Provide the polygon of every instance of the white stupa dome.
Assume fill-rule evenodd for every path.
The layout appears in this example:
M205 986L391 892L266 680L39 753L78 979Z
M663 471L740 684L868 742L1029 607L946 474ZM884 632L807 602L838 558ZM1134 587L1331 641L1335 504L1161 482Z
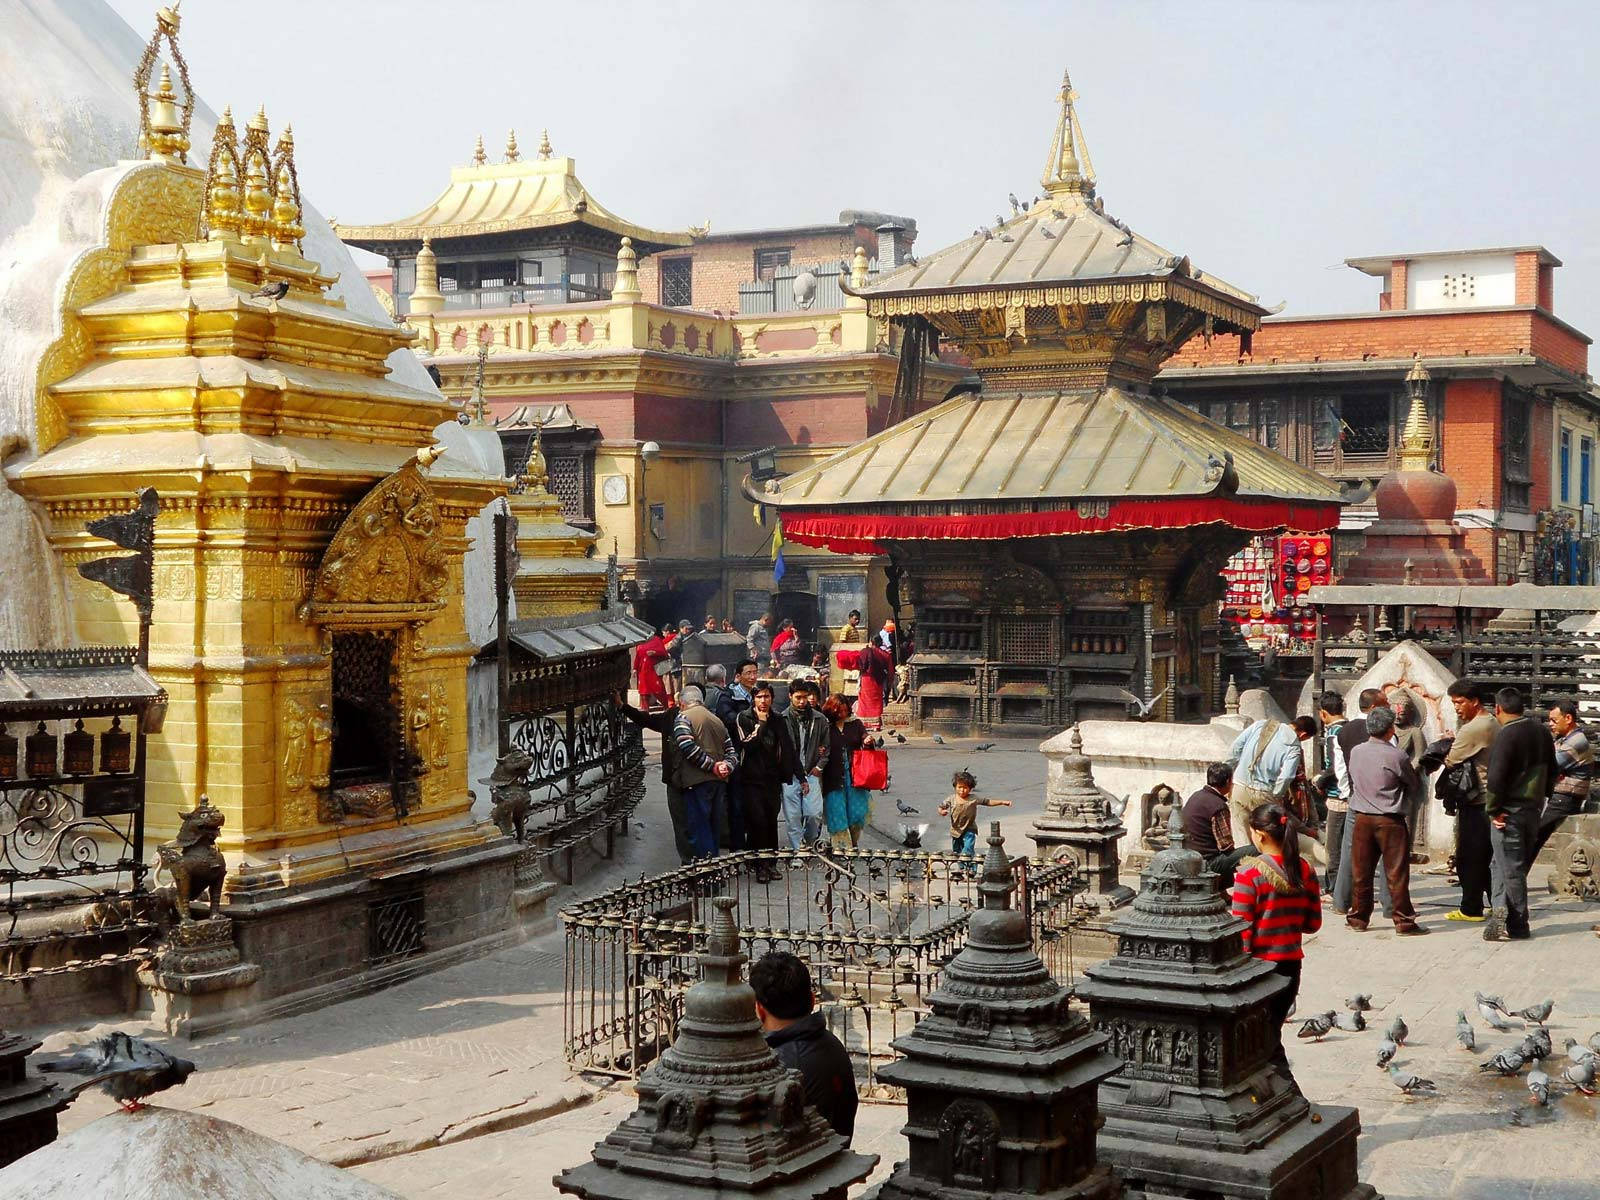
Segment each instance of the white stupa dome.
M146 41L101 0L0 0L0 68L7 83L0 91L0 463L11 469L35 457L35 388L40 357L56 336L61 288L76 257L91 246L103 198L137 155L138 105L132 79ZM0 648L65 644L71 637L67 590L38 516L14 493L0 484ZM348 250L310 201L317 181L306 180L304 255L340 278L328 294L343 298L351 311L380 320L389 319ZM190 161L204 167L216 119L202 98L197 104L191 130ZM402 348L388 358L395 381L432 392L434 385L414 353ZM295 112L273 114L275 122L294 122Z
M260 1134L221 1119L158 1106L148 1106L134 1113L117 1112L100 1118L0 1169L0 1195L12 1200L86 1200L89 1196L129 1200L397 1200L394 1193Z

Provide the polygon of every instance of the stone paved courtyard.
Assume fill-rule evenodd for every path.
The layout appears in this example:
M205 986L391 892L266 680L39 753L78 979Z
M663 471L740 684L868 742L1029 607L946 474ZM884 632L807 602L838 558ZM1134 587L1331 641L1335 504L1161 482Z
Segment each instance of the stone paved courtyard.
M178 1047L201 1065L196 1077L161 1102L227 1118L345 1166L407 1197L529 1198L555 1194L550 1176L582 1158L633 1104L624 1086L595 1078L570 1079L560 1055L562 942L555 931L526 943L344 1004ZM1536 894L1534 941L1486 945L1477 927L1444 922L1453 897L1440 878L1423 876L1415 892L1431 937L1398 940L1379 918L1367 935L1352 934L1335 920L1309 942L1300 1014L1332 1008L1353 991L1371 992L1382 1008L1367 1033L1333 1033L1320 1044L1291 1043L1290 1057L1301 1088L1312 1100L1360 1106L1362 1175L1390 1200L1577 1200L1600 1195L1598 1101L1568 1092L1542 1112L1529 1107L1523 1080L1482 1077L1476 1063L1521 1035L1492 1035L1470 1009L1474 989L1501 993L1516 1007L1554 996L1551 1036L1585 1039L1600 1028L1600 941L1590 930L1600 911ZM944 831L933 811L958 765L976 770L982 792L1016 801L1016 808L996 810L1015 853L1031 848L1022 835L1042 800L1043 761L1031 743L1004 743L983 754L956 740L943 748L917 738L894 752L894 790L877 803L872 824L880 837L899 835L894 796L923 810L914 820L931 822L926 844L938 848ZM615 863L585 882L587 892L672 865L663 798L657 781ZM1406 1099L1373 1064L1380 1028L1398 1011L1413 1033L1397 1062L1439 1082L1439 1099ZM855 1146L883 1156L876 1179L904 1152L894 1106L863 1106ZM90 1091L62 1115L67 1130L114 1110L112 1101ZM1475 1018L1482 1055L1454 1049L1455 1012L1463 1007ZM53 1034L48 1048L84 1038L86 1029Z

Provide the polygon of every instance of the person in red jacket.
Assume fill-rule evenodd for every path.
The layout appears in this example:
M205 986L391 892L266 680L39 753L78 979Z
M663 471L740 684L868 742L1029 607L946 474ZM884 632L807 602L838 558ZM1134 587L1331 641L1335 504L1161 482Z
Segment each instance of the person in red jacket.
M1315 869L1299 855L1299 821L1278 803L1256 805L1247 819L1250 837L1259 854L1241 860L1235 872L1231 899L1233 915L1245 923L1242 939L1244 952L1270 963L1290 984L1272 1000L1280 1041L1275 1060L1287 1066L1281 1040L1281 1028L1295 1002L1299 988L1303 956L1302 937L1321 928L1320 894Z

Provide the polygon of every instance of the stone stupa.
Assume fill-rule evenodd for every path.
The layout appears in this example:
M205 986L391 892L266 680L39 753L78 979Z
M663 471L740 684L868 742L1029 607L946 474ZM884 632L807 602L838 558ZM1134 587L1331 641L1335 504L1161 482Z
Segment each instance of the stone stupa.
M688 991L676 1040L638 1080L639 1107L593 1149L592 1160L564 1170L553 1179L559 1190L590 1200L631 1200L649 1196L680 1200L730 1200L741 1195L776 1200L843 1200L848 1188L868 1176L878 1157L851 1152L819 1113L809 1107L799 1074L784 1067L764 1039L756 1016L754 993L740 975L745 962L733 913L737 901L727 896L715 898L716 912L700 962L701 980Z
M939 986L927 999L932 1013L892 1045L903 1057L879 1070L880 1079L906 1089L909 1154L877 1193L877 1200L1006 1196L1030 1196L1053 1200L1112 1200L1123 1195L1120 1180L1096 1159L1097 1085L1121 1067L1106 1051L1106 1037L1092 1032L1085 1018L1070 1007L1068 990L1053 980L1032 945L1027 917L1010 905L1013 880L997 822L992 824L979 892L982 906L970 916L966 945L944 969Z
M1126 833L1116 798L1095 783L1090 760L1085 753L1077 724L1071 728L1066 752L1059 757L1059 772L1052 773L1043 812L1027 834L1037 845L1038 856L1052 861L1069 856L1088 881L1088 889L1079 899L1085 904L1105 911L1121 907L1133 900L1133 890L1120 882L1119 841Z
M1101 1157L1125 1177L1135 1194L1162 1197L1206 1196L1222 1200L1375 1200L1376 1192L1357 1178L1358 1112L1353 1108L1310 1104L1302 1094L1279 1051L1272 1001L1287 984L1269 963L1243 952L1243 923L1232 916L1218 876L1206 870L1200 854L1186 847L1179 809L1174 809L1168 826L1169 847L1157 854L1142 876L1138 898L1108 925L1118 947L1111 959L1087 967L1077 994L1089 1003L1095 1029L1107 1036L1124 1069L1101 1085Z

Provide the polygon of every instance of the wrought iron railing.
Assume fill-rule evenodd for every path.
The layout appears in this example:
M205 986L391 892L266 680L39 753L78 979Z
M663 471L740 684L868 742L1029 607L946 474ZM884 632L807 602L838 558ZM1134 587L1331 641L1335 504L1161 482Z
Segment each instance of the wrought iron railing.
M968 920L977 903L978 861L945 853L855 849L800 852L745 851L628 884L572 906L562 914L566 932L563 1031L566 1060L577 1070L634 1078L672 1042L704 942L714 895L734 895L744 951L754 959L771 950L788 950L808 962L828 1025L850 1052L863 1099L899 1100L895 1090L878 1079L878 1068L895 1057L891 1042L915 1027L946 963L965 945ZM1071 862L1049 863L1015 859L1016 903L1027 915L1036 947L1055 978L1069 984L1073 976L1071 933L1082 881Z

